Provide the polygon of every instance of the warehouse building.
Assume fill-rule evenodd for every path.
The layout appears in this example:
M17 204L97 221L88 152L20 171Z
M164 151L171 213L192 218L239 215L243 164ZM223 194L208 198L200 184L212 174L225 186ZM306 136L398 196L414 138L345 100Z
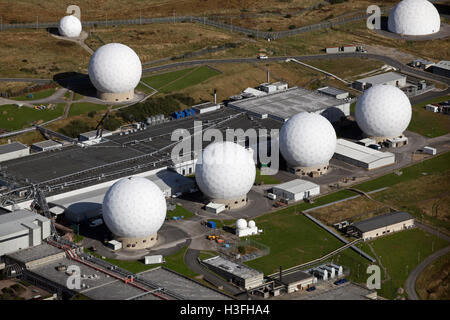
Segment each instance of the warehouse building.
M331 122L336 122L350 115L350 103L346 101L340 100L333 97L322 94L316 91L312 91L299 87L292 87L292 88L265 95L265 96L249 98L236 101L230 101L227 106L236 110L243 111L258 118L263 119L269 118L284 122L294 115L301 112L312 112L320 114L327 118Z
M320 194L320 186L316 184L309 181L298 179L296 179L291 181L274 186L272 192L274 194L279 198L285 199L289 201L300 201Z
M325 87L324 87L317 89L317 91L323 94L334 97L336 99L345 99L349 97L349 92L336 88L327 86Z
M366 147L359 144L355 143L342 139L337 139L337 143L335 152L333 158L368 170L372 170L389 165L395 164L395 154L388 152L383 152Z
M314 286L315 283L317 283L317 279L314 275L301 271L296 271L286 275L282 275L281 278L275 279L283 284L286 288L286 293L292 293L301 290L305 290L310 287Z
M26 210L19 210L9 213L0 215L0 256L31 247L36 246L41 244L43 240L50 236L50 220L42 216Z
M53 150L61 148L63 145L62 143L52 140L44 140L46 141L41 141L33 144L31 145L31 149L37 152L41 152Z
M218 110L219 108L220 110L220 105L216 103L211 102L207 102L205 103L204 103L192 106L192 108L195 112L197 114L202 114Z
M387 234L407 229L414 227L414 219L409 213L405 212L395 212L381 215L362 221L354 223L348 226L347 231L350 234L356 236L365 240L369 240Z
M154 183L159 187L166 197L171 197L172 195L179 194L189 193L196 190L196 185L195 180L184 176L176 172L168 170L162 170L157 173L153 175L148 176L147 178Z
M8 144L0 145L0 162L18 158L21 157L29 155L29 148L25 145L22 144L18 142L13 142Z
M357 80L352 84L353 88L354 88L360 91L363 91L373 86L382 84L385 85L392 85L400 88L406 86L406 75L401 74L394 72L385 73L369 77Z
M252 269L242 264L239 264L223 258L219 256L216 256L202 261L207 267L216 273L240 287L246 289L246 290L262 285L264 276L262 272Z
M437 63L432 67L433 73L443 76L448 77L450 77L450 61L446 61L444 60Z

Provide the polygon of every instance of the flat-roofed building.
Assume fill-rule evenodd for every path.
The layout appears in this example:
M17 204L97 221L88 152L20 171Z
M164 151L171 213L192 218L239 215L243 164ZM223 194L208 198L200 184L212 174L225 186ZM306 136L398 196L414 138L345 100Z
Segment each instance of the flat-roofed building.
M220 105L216 103L212 102L206 102L204 103L192 106L192 109L196 112L194 113L202 114L214 111L220 109Z
M317 91L326 95L331 96L337 99L344 99L349 97L349 92L336 88L327 86L325 87L324 87L317 89Z
M29 211L23 210L13 211L13 212L0 215L0 256L31 247L36 246L41 244L43 240L50 236L50 220L45 217Z
M37 142L31 145L31 149L38 152L48 151L61 148L63 145L62 143L52 140L47 140L43 141Z
M301 112L311 112L320 114L327 118L330 122L336 122L350 115L350 103L346 101L340 100L333 97L322 94L316 91L312 91L299 87L292 87L292 88L265 95L265 96L250 98L234 101L230 101L227 106L234 109L245 112L261 119L269 118L284 122L294 115Z
M337 143L335 152L333 158L337 159L362 168L369 170L375 169L389 165L395 164L395 154L388 152L383 152L370 148L342 139L337 139Z
M281 279L277 277L277 280L286 286L287 293L291 293L295 292L299 290L304 290L312 286L317 282L317 278L313 275L302 271L296 271L286 275L282 275Z
M99 139L102 137L105 137L110 136L114 133L107 130L103 130L100 137L100 132L96 130L93 130L91 131L79 134L79 141L89 141Z
M0 145L0 162L9 160L29 155L29 147L21 143L17 142L13 142L8 144Z
M223 258L219 256L216 256L202 261L203 265L204 264L213 271L218 274L242 288L247 289L251 289L259 286L263 284L263 280L264 276L262 272L253 269L242 264L237 263Z
M395 212L376 216L375 217L358 222L356 222L348 226L347 230L348 233L357 235L359 237L365 240L369 240L380 236L414 227L414 219L409 213L405 212Z
M356 89L362 91L376 85L381 85L379 84L388 85L392 85L400 88L406 86L406 75L401 74L394 72L388 72L377 75L360 79L353 82L352 86Z
M315 196L320 194L320 186L307 180L296 179L291 181L274 186L272 193L276 195L279 198L295 201L299 201L310 197Z
M433 73L447 77L450 77L450 61L446 61L444 60L437 63L432 67Z

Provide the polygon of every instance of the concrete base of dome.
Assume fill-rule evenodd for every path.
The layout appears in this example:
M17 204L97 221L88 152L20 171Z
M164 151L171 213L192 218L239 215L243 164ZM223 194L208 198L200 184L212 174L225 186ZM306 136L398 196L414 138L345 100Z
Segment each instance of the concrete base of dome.
M120 237L116 239L122 243L122 249L125 250L130 250L128 251L147 249L154 246L157 242L158 238L158 234L154 234L147 237L139 238L126 238Z
M104 93L106 92L97 91L97 97L102 100L108 102L121 102L125 101L132 100L134 96L134 90L130 90L132 91L121 93Z
M366 135L366 137L376 141L377 144L384 144L388 146L389 147L400 147L405 145L408 144L408 139L407 137L403 135L390 137L378 137L370 136Z
M220 204L225 204L226 209L228 210L232 210L241 208L247 205L248 201L248 199L247 195L244 196L239 198L231 199L211 199L212 202Z
M288 171L298 176L305 176L316 177L324 174L328 171L329 167L329 163L328 162L326 163L321 165L308 167L301 167L297 166L297 167L292 166L288 166Z

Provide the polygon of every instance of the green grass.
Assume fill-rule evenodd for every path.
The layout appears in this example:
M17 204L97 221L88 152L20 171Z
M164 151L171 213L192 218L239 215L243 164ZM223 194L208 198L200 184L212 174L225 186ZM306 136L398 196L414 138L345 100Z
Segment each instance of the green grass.
M412 118L408 130L415 132L427 137L431 138L439 136L444 135L450 132L450 122L448 116L440 113L435 113L424 109L424 106L428 104L439 103L446 100L450 100L450 96L436 98L419 104L414 105L412 109Z
M71 105L69 113L69 117L75 116L88 113L95 110L95 111L106 110L108 106L104 105L100 105L91 103L75 103Z
M200 66L191 68L174 71L153 76L143 78L142 81L161 92L168 93L182 90L190 86L196 85L216 75L220 74L219 72L206 66ZM141 90L144 86L141 85Z
M391 299L395 298L399 287L405 288L405 281L410 273L420 262L433 253L448 245L446 241L441 239L422 230L416 228L395 233L388 236L378 238L369 242L372 246L386 268L392 279L392 290L390 281L383 282L378 294L382 296Z
M54 94L57 91L54 89L49 89L47 90L39 91L31 93L33 94L33 98L28 98L29 93L21 96L10 98L13 100L22 101L33 100L37 100L46 98Z
M202 261L204 260L218 255L217 252L207 251L201 251L198 256L198 258Z
M194 214L186 209L182 206L177 204L175 209L172 211L167 211L166 217L170 219L171 219L176 216L179 217L184 216L184 220L191 218L195 215Z
M301 214L296 214L293 206L256 219L257 226L265 231L261 234L251 238L270 247L270 254L247 263L251 267L261 271L268 275L277 271L280 265L284 268L292 267L318 258L342 246L343 243ZM343 256L353 258L357 260L360 259L357 255L352 257L350 253L342 253ZM361 264L365 260L360 260Z
M267 184L279 184L282 182L272 176L268 175L261 175L261 173L260 169L257 168L256 171L255 183L258 184L262 184L260 183Z
M74 93L73 101L76 101L82 99L84 96L78 93Z
M393 173L386 175L380 177L373 180L362 183L354 186L356 188L365 191L370 191L378 189L384 187L393 185L397 183L409 181L417 178L422 176L422 172L423 173L431 174L445 171L449 169L450 157L450 151L432 158L405 168L401 169L402 175L398 176Z
M36 110L36 109L23 106L22 107L18 107L14 105L6 105L0 106L0 128L8 131L12 131L22 129L22 128L31 126L31 125L40 121L45 122L56 118L62 115L64 108L65 104L58 104L54 109L50 110Z

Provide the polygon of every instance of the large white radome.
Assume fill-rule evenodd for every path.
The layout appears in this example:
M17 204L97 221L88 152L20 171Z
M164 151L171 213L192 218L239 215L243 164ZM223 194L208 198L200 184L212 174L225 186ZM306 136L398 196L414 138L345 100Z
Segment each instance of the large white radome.
M92 83L100 92L111 93L125 93L133 90L138 84L141 78L142 72L142 65L140 59L132 49L125 45L117 43L110 43L99 48L92 57L89 64L89 76Z
M291 166L302 167L307 167L318 166L326 163L330 160L334 153L336 148L336 134L334 129L330 122L324 117L318 114L313 113L301 112L290 118L283 126L280 132L280 151L284 158Z
M433 4L426 0L403 0L394 7L389 16L388 21L388 27L389 31L399 34L408 35L429 35L440 31L440 16Z
M359 127L365 133L370 136L377 137L395 137L400 135L405 131L409 124L411 119L412 111L410 102L407 96L397 87L390 85L376 85L366 90L358 100L355 111L355 117Z
M213 199L222 199L226 200L238 198L246 195L251 188L254 182L256 174L255 164L251 153L242 146L232 142L215 142L206 147L197 163L195 175L196 181L201 191L207 196Z
M118 181L109 188L104 198L102 212L103 210L103 218L106 225L114 235L126 238L140 238L149 236L154 234L161 228L166 216L166 203L164 195L155 183L147 179L139 177L123 178Z
M71 38L75 37L79 37L82 30L82 25L80 21L76 16L72 15L67 15L69 16L65 16L59 21L58 28L59 34L65 37L69 37Z

